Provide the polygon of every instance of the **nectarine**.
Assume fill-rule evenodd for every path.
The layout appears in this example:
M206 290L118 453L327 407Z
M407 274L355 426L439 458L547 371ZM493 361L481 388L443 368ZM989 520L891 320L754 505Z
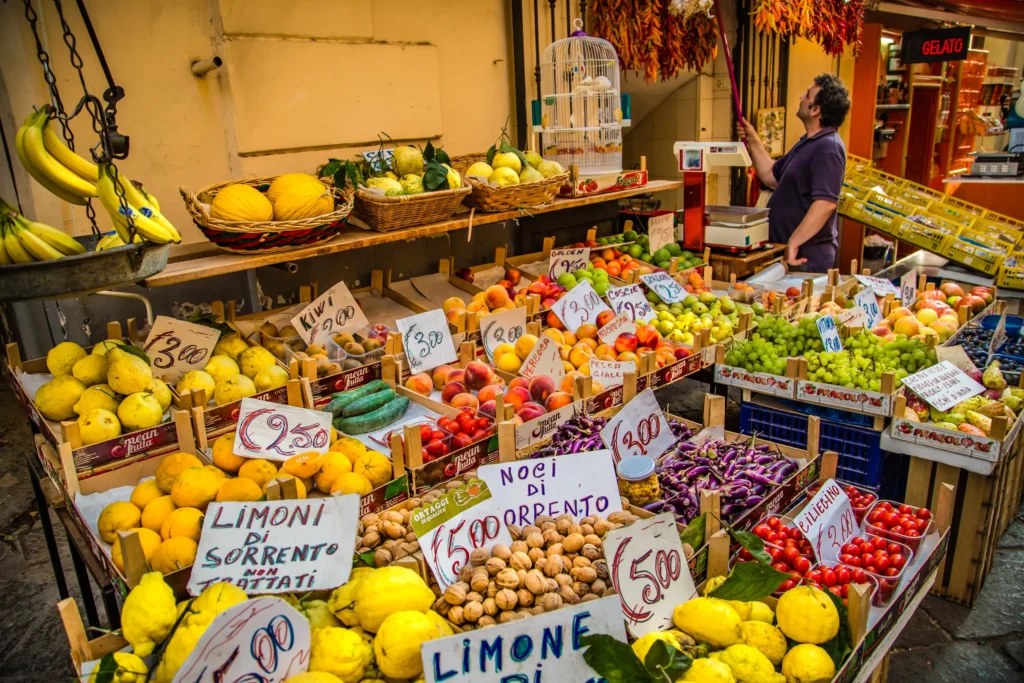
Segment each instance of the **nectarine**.
M466 304L463 299L456 297L450 297L446 298L442 304L442 310L447 313L450 309L455 308L464 308Z
M446 404L451 404L455 396L469 391L468 387L460 381L451 381L446 383L442 391L442 402Z
M461 409L464 408L471 408L474 412L478 410L480 405L477 397L470 393L463 392L454 396L451 402L452 407Z
M409 377L405 382L404 386L408 389L423 396L429 396L434 389L434 385L430 376L425 373L418 373Z
M495 400L497 396L504 393L502 387L496 384L488 384L479 390L477 396L478 399L482 404L487 402Z
M521 386L516 386L508 390L505 394L503 400L506 405L511 405L517 410L532 399L532 397L528 389Z
M544 405L546 411L551 412L572 403L573 399L572 395L565 392L558 391L550 394L546 399Z
M465 383L471 390L478 391L490 383L494 376L492 368L484 363L477 361L471 361L466 365L465 372Z
M541 403L551 394L555 392L555 384L551 377L545 376L539 376L532 378L529 382L529 391L534 401Z
M449 365L441 365L434 369L432 373L432 381L435 389L441 390L447 382L448 375L455 369Z
M533 402L527 402L520 407L515 414L525 422L535 419L545 414L544 406L539 403Z

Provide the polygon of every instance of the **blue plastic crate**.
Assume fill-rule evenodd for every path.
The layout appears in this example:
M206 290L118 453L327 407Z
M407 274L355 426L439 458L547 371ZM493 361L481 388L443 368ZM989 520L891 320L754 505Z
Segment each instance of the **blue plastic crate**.
M854 426L872 427L874 423L874 416L806 402L784 399L779 399L780 403L784 405L791 411L805 415L813 415L824 420L844 423Z

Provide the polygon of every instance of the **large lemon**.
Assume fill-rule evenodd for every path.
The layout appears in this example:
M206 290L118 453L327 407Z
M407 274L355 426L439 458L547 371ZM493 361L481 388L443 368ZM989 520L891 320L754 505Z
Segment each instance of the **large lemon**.
M264 494L260 486L254 481L243 477L239 477L234 479L230 479L223 483L218 492L216 498L217 502L227 502L231 501L240 502L250 502L257 501L263 498Z
M161 539L160 535L150 530L143 527L137 527L126 531L137 533L142 547L147 564L151 559L153 554L161 543ZM124 575L125 570L120 542L115 538L111 550L111 558L116 568Z
M421 177L414 174L410 174L401 178L399 182L402 187L405 194L410 195L423 193L425 191Z
M170 493L174 481L179 474L186 469L192 467L202 467L203 463L195 456L184 452L179 452L164 457L159 464L155 476L159 489L165 493Z
M229 335L227 336L222 336L218 341L213 350L214 356L223 355L228 357L237 362L241 353L250 347L242 338L237 335Z
M132 589L125 600L122 612L122 629L123 635L138 656L147 657L154 652L155 646L163 642L167 637L175 623L176 615L174 591L165 583L161 575L155 571L144 575L137 586Z
M176 386L176 390L179 395L184 395L189 393L193 390L201 390L205 392L208 401L213 397L216 386L216 382L210 374L204 371L194 370L185 373L178 381Z
M307 478L313 477L320 469L323 459L323 455L315 451L310 451L292 456L283 463L281 469L290 474L296 477Z
M218 383L240 373L240 370L236 361L227 355L214 355L203 369L208 374Z
M71 373L74 365L86 356L86 353L82 347L76 343L67 341L59 344L53 348L47 353L46 360L46 365L51 374L55 376Z
M144 661L137 655L125 652L114 652L113 656L116 668L109 683L141 683L147 679L148 669ZM88 683L97 683L99 679L101 666L96 666L89 675Z
M656 631L646 634L631 644L634 653L641 662L644 662L651 647L658 641L663 641L668 645L682 652L681 646L675 636L667 632Z
M218 383L214 391L213 396L216 404L220 406L240 400L245 397L250 397L257 393L256 387L252 379L240 374L236 374Z
M213 463L223 471L231 473L236 473L242 465L246 462L246 458L238 456L233 453L233 449L235 438L235 432L229 432L217 438L214 443L212 450L212 457Z
M781 630L774 626L758 621L745 621L740 626L744 644L753 647L763 654L777 667L782 661L787 649L787 640Z
M381 625L374 640L374 650L377 665L386 676L396 678L411 678L424 672L420 649L422 644L441 637L441 632L437 624L420 611L399 611L388 616Z
M243 590L227 582L220 582L209 586L202 591L201 595L196 598L192 605L193 610L204 612L216 615L249 599Z
M163 381L154 377L146 387L145 391L152 394L157 400L162 410L165 411L170 407L172 400L172 395L169 386Z
M544 177L539 171L532 167L526 167L519 175L520 183L531 183L540 181L544 179Z
M679 681L681 683L737 683L729 666L717 660L705 658L693 659L691 666Z
M251 379L254 378L259 371L266 367L276 365L276 359L268 350L261 347L250 347L241 353L238 361L240 368L242 374Z
M160 497L165 494L158 487L156 478L146 480L140 483L134 488L130 497L130 502L142 510L153 500Z
M117 414L122 426L129 431L153 427L161 423L164 412L154 395L147 392L142 391L128 396L119 404Z
M357 457L353 464L353 472L365 476L373 488L382 486L391 480L393 475L393 469L391 461L381 453L376 451L368 451L364 454Z
M398 180L386 177L374 177L366 180L366 187L370 189L379 189L384 191L386 195L391 196L403 194L404 190Z
M170 495L164 495L150 501L142 511L140 523L142 527L149 529L157 533L159 533L165 520L176 508L176 507Z
M559 175L565 172L562 166L558 162L546 160L537 165L537 169L545 179L554 176Z
M142 359L135 355L116 349L111 349L107 355L109 363L107 375L107 382L114 391L122 395L129 395L145 390L152 379L151 367Z
M359 622L354 610L356 592L363 578L375 570L365 567L358 567L353 569L348 582L334 590L328 602L328 608L345 626L358 627Z
M152 569L166 575L190 566L194 563L198 547L197 542L190 538L182 537L175 537L162 542L153 554L150 563Z
M433 610L429 610L424 613L429 619L437 625L440 631L441 637L445 637L454 635L454 631L448 621L438 613Z
M108 339L96 344L92 349L91 354L106 355L111 349L119 347L123 345L122 343L116 340Z
M114 543L117 537L117 531L126 530L139 526L141 513L137 507L128 502L122 501L117 501L108 505L101 511L97 524L98 532L102 540L108 543Z
M518 185L520 182L517 172L510 168L506 167L501 167L495 169L495 170L491 177L491 181L500 186Z
M777 603L776 616L779 627L786 636L800 643L822 644L828 641L839 632L839 616L836 608L828 596L821 590L807 585L794 588L784 593Z
M519 156L513 153L499 153L494 155L491 165L496 171L500 168L509 168L518 176L522 169L522 164Z
M352 472L352 464L348 457L343 453L336 451L329 451L322 457L320 470L315 477L315 485L322 493L330 493L335 482L341 474Z
M450 189L456 189L462 187L462 180L460 174L447 164L442 164L447 170L446 177L448 185Z
M494 168L485 162L475 162L466 171L467 176L481 177L488 181L490 180L494 172Z
M198 542L203 527L204 515L201 510L191 507L179 507L167 517L161 527L160 536L163 540L179 537L186 537Z
M322 628L328 628L341 627L342 623L329 611L327 602L319 599L305 600L299 604L298 610L308 621L312 631Z
M401 177L410 174L422 175L424 172L425 164L423 156L421 151L415 147L408 145L394 147L392 154L392 164L394 172Z
M330 451L341 452L347 457L350 463L354 463L358 457L365 455L368 451L367 447L360 441L353 437L345 436L340 438L331 445Z
M677 628L698 641L708 642L715 648L724 648L737 643L741 643L743 639L740 629L741 619L735 609L727 601L706 597L700 597L678 605L673 611L673 622Z
M338 627L315 629L312 633L309 667L310 672L320 671L332 674L344 683L357 683L362 680L365 669L373 659L373 650L353 631Z
M253 381L258 392L263 392L286 385L289 379L289 374L287 370L275 364L264 367L255 374Z
M106 382L106 376L108 368L108 361L106 355L95 355L91 354L84 357L75 363L72 369L71 374L87 386L102 384Z
M335 480L330 490L331 495L357 494L361 496L369 493L373 490L373 486L368 478L362 474L350 473L341 473Z
M709 657L727 665L737 681L754 683L786 683L785 677L775 672L774 668L769 659L756 649L741 643L732 645L721 651L711 653Z
M262 459L247 459L247 461L241 465L238 471L238 477L250 479L256 483L261 489L272 479L276 476L278 468L276 464L268 460Z
M56 375L52 380L42 385L36 393L34 400L36 405L40 412L45 418L58 421L71 419L75 414L74 407L86 390L85 385L77 379L68 374Z
M78 422L82 444L87 445L104 441L117 437L121 434L121 425L116 415L110 411L102 408L96 408L79 417Z
M223 480L205 467L193 467L185 470L179 474L172 485L171 496L173 502L178 508L190 507L202 510L215 499Z
M256 222L269 221L273 219L273 208L270 201L263 194L253 187L241 183L230 185L220 190L211 203L211 214L214 218L227 221Z
M116 413L120 400L112 389L107 384L97 384L86 389L73 407L74 412L81 416L95 409L100 408Z
M786 678L787 683L826 683L832 680L836 670L833 660L823 648L812 644L801 644L792 648L785 656L782 662L782 672Z
M357 589L355 597L355 610L360 626L368 631L376 633L385 619L393 613L408 610L425 612L435 600L433 593L419 574L405 567L395 566L386 566L375 570L364 578Z
M341 679L330 673L322 671L309 671L293 675L285 679L284 683L341 683Z

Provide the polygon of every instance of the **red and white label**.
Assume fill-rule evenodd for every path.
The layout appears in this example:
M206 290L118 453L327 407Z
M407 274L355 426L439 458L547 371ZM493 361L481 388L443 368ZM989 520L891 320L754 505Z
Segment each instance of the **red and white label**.
M524 361L520 369L520 373L523 377L530 378L541 376L547 376L557 381L561 379L565 374L563 362L561 358L559 345L547 335L541 335L528 356Z
M590 360L590 375L594 381L599 382L606 389L623 385L626 373L636 373L636 363L633 361L606 361L594 358Z
M322 343L327 339L338 333L357 330L369 325L367 318L343 281L337 283L290 320L292 325L307 344Z
M283 461L295 455L311 451L323 454L329 450L329 446L332 417L330 413L268 402L244 397L241 402L233 449L234 454L241 457Z
M794 525L810 542L819 562L833 562L837 560L842 546L859 531L859 525L847 495L841 486L832 478L824 483L819 491L795 518Z

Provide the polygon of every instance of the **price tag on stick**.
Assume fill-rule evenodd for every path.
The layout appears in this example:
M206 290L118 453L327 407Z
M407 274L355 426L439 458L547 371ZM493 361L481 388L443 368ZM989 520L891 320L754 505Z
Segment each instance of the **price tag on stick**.
M621 603L628 630L636 638L672 627L672 617L675 607L697 596L697 591L691 576L676 526L674 514L665 513L607 532L604 541L605 556L608 562L610 576Z
M530 378L541 376L547 376L558 382L565 374L563 362L561 358L559 346L556 342L546 335L542 335L522 364L519 372L523 377Z
M241 457L283 461L295 455L311 451L326 453L329 449L332 414L326 412L273 403L251 398L242 398L232 453Z
M871 289L865 288L854 296L855 305L863 311L866 319L866 325L869 329L875 327L883 318L875 295Z
M650 253L652 254L663 247L675 241L674 220L674 214L670 212L651 217L648 221L648 232Z
M645 456L656 459L666 452L676 442L671 429L656 399L652 389L647 389L637 395L614 416L610 418L600 434L603 441L611 449L616 463L625 458L639 456Z
M831 315L823 315L815 321L825 352L838 352L843 349L843 345L838 333L834 320Z
M623 385L624 380L625 373L635 373L637 368L635 361L606 361L594 358L590 360L590 374L593 380L600 383L606 389Z
M903 305L907 307L911 306L916 299L917 291L917 274L916 270L911 270L904 274L900 280L900 298Z
M407 362L412 373L425 372L444 364L457 362L457 355L444 313L439 308L397 320L397 326L400 332Z
M221 332L214 328L183 321L164 316L157 317L142 349L150 357L154 376L172 384L176 383L186 372L203 369L208 363Z
M343 281L337 283L291 319L291 323L307 344L322 343L337 333L357 330L369 325L367 318Z
M884 297L888 294L892 294L895 296L900 296L900 291L892 282L887 279L870 276L856 275L856 279L867 288L873 289L876 296Z
M640 276L641 281L654 291L665 303L679 303L683 301L688 294L685 289L669 275L665 273L654 273Z
M577 247L569 248L551 249L549 261L549 276L552 280L556 280L562 273L574 273L578 270L586 268L589 264L590 248L586 247L576 248Z
M647 323L657 315L644 295L639 285L633 284L622 287L609 289L606 296L612 309L615 314L625 313L633 322L640 321Z
M526 309L522 306L486 316L482 321L482 344L487 355L488 360L493 363L494 359L493 353L496 348L502 344L514 344L524 334L526 327Z
M974 380L951 362L947 360L918 372L903 379L904 385L933 407L940 411L947 411L958 403L983 392L986 388Z
M611 310L602 300L589 281L584 280L570 290L552 305L552 309L555 314L568 330L575 331L582 325L586 323L596 324L597 316L603 311Z
M832 562L837 561L842 546L860 530L848 496L840 485L832 478L824 483L819 491L795 518L794 525L810 542L818 562Z

